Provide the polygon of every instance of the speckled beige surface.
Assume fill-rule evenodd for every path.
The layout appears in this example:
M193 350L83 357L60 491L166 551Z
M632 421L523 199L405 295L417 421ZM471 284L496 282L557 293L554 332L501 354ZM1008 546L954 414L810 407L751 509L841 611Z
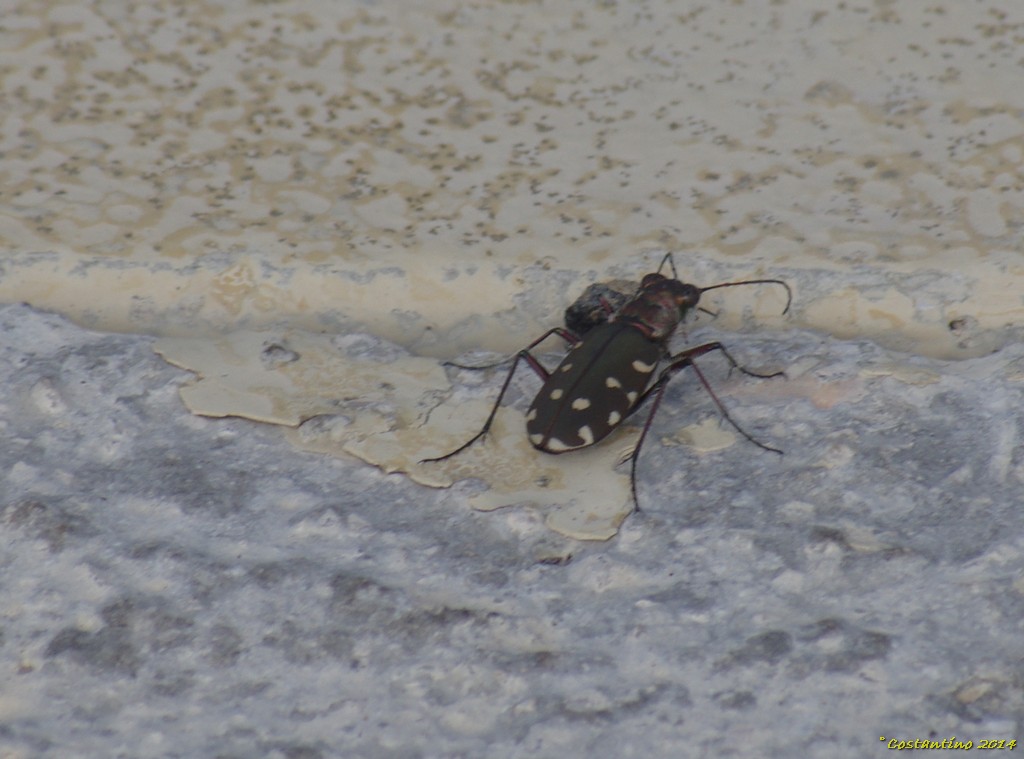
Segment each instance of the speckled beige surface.
M384 1L375 3L25 3L0 18L0 152L0 298L58 310L99 328L181 334L273 323L332 329L359 327L424 353L443 356L472 345L508 351L557 319L569 296L595 277L648 270L658 250L676 250L685 275L701 285L739 274L785 275L798 290L789 325L873 338L918 352L951 357L983 352L1008 339L1024 314L1019 232L1024 216L1024 95L1019 41L1024 8L1002 2L745 3L607 2L591 4ZM750 293L747 316L778 327L777 311Z

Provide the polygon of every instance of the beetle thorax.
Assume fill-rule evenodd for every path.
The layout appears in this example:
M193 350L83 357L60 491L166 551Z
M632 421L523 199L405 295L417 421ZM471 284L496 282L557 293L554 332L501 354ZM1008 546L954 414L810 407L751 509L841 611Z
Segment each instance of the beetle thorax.
M689 309L696 305L699 300L701 292L699 288L659 274L649 274L642 280L640 292L617 312L613 320L633 324L653 340L666 340L674 331Z

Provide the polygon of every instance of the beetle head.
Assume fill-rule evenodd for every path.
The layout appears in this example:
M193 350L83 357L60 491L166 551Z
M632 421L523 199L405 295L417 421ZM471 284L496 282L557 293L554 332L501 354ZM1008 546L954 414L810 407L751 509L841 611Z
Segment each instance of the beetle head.
M635 297L621 309L616 318L630 321L637 325L653 339L659 340L669 337L688 310L696 305L700 298L701 289L697 287L663 275L659 273L651 273L644 276L640 289Z
M694 285L682 282L678 280L668 280L671 292L676 304L680 311L680 317L684 316L687 310L696 306L701 296L702 290Z
M695 306L700 298L701 289L693 285L687 284L658 273L649 273L640 282L640 295L648 295L656 297L669 296L681 310Z
M674 278L670 278L658 273L652 273L644 276L641 282L640 293L639 297L643 297L661 302L665 306L673 305L679 312L680 319L684 316L687 310L697 305L701 296L702 289Z
M791 289L786 282L776 279L755 279L722 283L702 288L679 281L671 254L666 254L657 272L644 275L636 295L611 317L610 321L628 321L653 340L665 341L685 317L689 310L696 307L703 293L713 289L756 284L776 284L786 289L787 299L783 314L788 311L792 298ZM662 275L661 270L668 262L673 276Z

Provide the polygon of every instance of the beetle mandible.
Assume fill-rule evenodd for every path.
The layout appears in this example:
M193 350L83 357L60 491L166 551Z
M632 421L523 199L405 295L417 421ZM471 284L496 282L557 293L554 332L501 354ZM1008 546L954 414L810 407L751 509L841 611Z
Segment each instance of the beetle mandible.
M680 281L670 252L662 260L657 271L644 276L635 294L616 310L606 303L607 316L594 319L597 323L581 335L560 327L553 328L516 354L493 408L480 431L459 447L446 454L420 461L424 463L444 460L458 454L486 435L490 428L520 360L525 361L544 382L526 414L526 429L531 444L539 450L556 455L597 444L651 399L650 412L630 456L630 483L634 507L639 510L636 488L636 471L639 454L670 379L684 368L691 367L725 419L748 440L763 449L781 454L780 450L756 440L734 421L711 387L693 359L719 350L734 368L752 377L769 378L784 375L781 371L763 375L743 368L717 340L670 355L667 342L691 309L697 308L702 294L714 289L743 285L777 284L787 291L787 302L782 314L788 313L793 296L789 284L777 279L755 279L722 283L702 288ZM556 369L550 372L529 352L553 334L568 342L570 349ZM661 273L667 262L671 268L671 278ZM483 369L498 365L471 367L449 364L460 368Z

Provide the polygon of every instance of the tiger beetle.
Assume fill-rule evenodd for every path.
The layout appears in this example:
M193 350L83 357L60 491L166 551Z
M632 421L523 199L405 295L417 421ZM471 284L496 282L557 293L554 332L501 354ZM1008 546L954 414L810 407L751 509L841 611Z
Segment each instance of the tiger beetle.
M788 311L793 297L789 284L777 279L756 279L723 283L702 288L680 281L670 252L664 257L657 271L644 276L635 294L614 305L600 295L601 311L577 318L574 325L587 331L582 334L560 327L550 329L517 354L482 430L456 449L438 457L423 459L420 463L443 461L461 452L486 435L491 426L520 360L524 360L544 382L526 414L526 428L531 445L542 452L559 454L595 445L651 399L650 411L631 455L630 484L634 507L639 510L636 487L636 473L639 454L670 380L681 370L690 366L724 418L743 436L762 449L781 454L781 450L756 440L734 421L693 359L717 350L722 353L733 368L755 378L773 378L785 373L760 374L741 367L720 342L710 342L670 355L667 343L690 309L696 308L702 294L714 289L744 285L776 284L786 288L787 302L782 314ZM568 342L570 350L555 370L550 372L529 352L553 334ZM463 369L487 369L502 363L475 367L448 364ZM660 273L667 263L673 276ZM664 366L655 378L655 370L664 362Z

